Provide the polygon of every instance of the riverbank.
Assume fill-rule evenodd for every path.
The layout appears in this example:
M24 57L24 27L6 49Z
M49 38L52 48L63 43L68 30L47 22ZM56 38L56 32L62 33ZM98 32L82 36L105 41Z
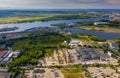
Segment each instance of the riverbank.
M53 21L47 21L45 22L37 21L30 23L31 22L26 23L22 23L10 24L4 24L0 25L1 28L6 26L11 27L17 26L20 28L18 30L12 31L8 32L10 31L4 32L0 32L0 34L3 33L10 33L23 32L28 29L39 27L53 27L52 23L53 24L62 24L60 23L65 24L67 24L76 22L91 21L92 20L93 21L97 19L95 18L86 18L88 19L84 19L70 20L63 20L59 21L61 20ZM79 29L77 28L73 28L69 27L68 29L67 27L62 29L64 30L71 33L82 33L92 35L94 35L100 38L107 39L111 39L120 38L120 33L112 33L98 32L94 31L90 30L92 31ZM78 26L77 24L76 26Z
M4 28L0 28L0 32L11 31L13 31L19 29L19 27L14 26L16 27Z

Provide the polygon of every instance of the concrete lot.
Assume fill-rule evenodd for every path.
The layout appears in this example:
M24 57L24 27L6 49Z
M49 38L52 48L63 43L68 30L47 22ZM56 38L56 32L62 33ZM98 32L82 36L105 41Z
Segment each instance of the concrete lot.
M60 70L53 68L54 69L44 68L36 68L33 70L26 70L25 73L26 78L64 78L64 76L61 72ZM44 70L44 74L42 71L41 74L39 70L40 70ZM38 72L35 72L36 71Z
M112 69L108 67L88 67L88 69L87 69L90 74L91 74L92 78L120 78L120 77L116 76L115 73L116 75L116 70Z
M114 58L110 56L108 56L106 53L105 56L104 56L103 50L100 49L92 49L92 48L88 48L88 51L87 48L79 49L78 50L81 50L80 52L83 50L83 51L85 51L86 53L84 54L84 52L83 52L83 57L85 55L85 58L91 58L84 61L83 61L84 57L83 58L81 56L82 56L82 54L79 54L79 52L76 49L60 49L60 50L58 50L58 51L54 50L54 54L53 57L46 57L44 60L44 61L41 61L42 64L42 66L56 66L56 65L72 65L72 64L80 64L81 63L81 64L95 64L95 63L98 63L98 64L113 64L113 65L117 65L118 63L117 63L117 59ZM91 52L91 51L95 51L95 53L98 53L98 54L94 54L94 52ZM87 52L89 52L89 55L87 55ZM89 57L89 55L92 56L92 57ZM89 51L89 49L91 50L91 51ZM99 56L99 53L100 53L100 56ZM92 57L95 57L95 58L92 58ZM87 52L86 52L87 51ZM91 52L91 53L90 52ZM103 56L102 56L103 55ZM104 57L103 56L104 56Z

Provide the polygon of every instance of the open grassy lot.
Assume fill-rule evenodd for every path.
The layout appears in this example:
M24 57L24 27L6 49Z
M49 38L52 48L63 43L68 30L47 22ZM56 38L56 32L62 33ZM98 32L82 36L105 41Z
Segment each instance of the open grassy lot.
M66 78L84 78L84 75L79 73L65 73L64 76Z
M83 68L64 68L60 70L63 72L61 73L63 73L65 78L84 78L83 71L84 71Z

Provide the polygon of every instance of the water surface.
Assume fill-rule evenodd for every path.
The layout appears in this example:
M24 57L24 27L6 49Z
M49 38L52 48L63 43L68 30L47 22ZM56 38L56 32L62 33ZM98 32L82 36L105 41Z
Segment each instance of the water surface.
M51 24L66 23L76 22L91 21L99 20L104 19L109 19L107 18L100 17L98 18L93 18L79 19L67 20L63 20L49 21L42 22L42 21L28 22L22 23L18 23L4 24L0 24L0 28L9 27L15 27L16 26L20 28L14 31L10 31L0 32L0 33L4 33L17 32L25 31L25 30L36 27L52 27ZM95 35L101 38L109 39L120 38L120 33L113 33L99 32L87 30L76 29L72 28L65 28L66 31L71 31L73 33L78 33L76 32L83 33L93 35Z

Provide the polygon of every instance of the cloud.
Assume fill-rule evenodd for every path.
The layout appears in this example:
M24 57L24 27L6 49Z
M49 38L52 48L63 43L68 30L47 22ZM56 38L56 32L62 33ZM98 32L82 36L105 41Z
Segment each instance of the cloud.
M101 3L105 0L71 0L74 4L74 2L77 3L91 3L92 4L97 3Z
M107 0L108 3L113 4L120 4L120 0Z
M1 7L4 8L8 7L15 8L32 8L30 9L34 8L38 9L39 8L120 8L120 0L0 0L0 9Z

